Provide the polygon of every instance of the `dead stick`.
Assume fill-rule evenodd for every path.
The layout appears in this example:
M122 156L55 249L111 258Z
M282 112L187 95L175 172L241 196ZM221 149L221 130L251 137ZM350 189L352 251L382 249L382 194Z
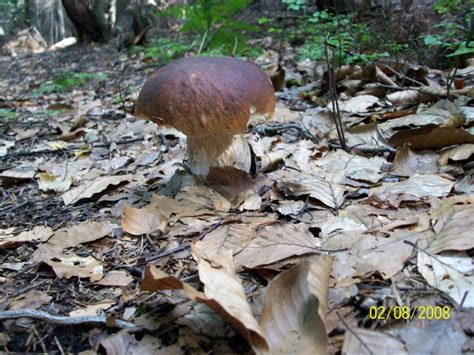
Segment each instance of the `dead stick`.
M16 319L21 318L29 318L41 320L54 324L65 325L97 324L107 325L107 317L103 316L84 316L72 317L51 315L51 314L45 312L32 309L18 309L14 310L9 310L0 312L0 320ZM121 320L115 320L113 324L114 327L125 329L140 329L135 324Z

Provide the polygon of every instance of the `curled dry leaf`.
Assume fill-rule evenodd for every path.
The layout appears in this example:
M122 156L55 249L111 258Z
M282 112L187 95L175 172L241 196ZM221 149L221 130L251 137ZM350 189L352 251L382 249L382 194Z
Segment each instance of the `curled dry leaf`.
M166 228L168 219L160 213L159 209L151 205L146 206L140 209L131 207L126 204L123 211L124 211L121 225L123 230L124 231L133 235L138 235L154 233L162 233Z
M433 99L432 95L426 93L422 93L417 90L413 90L409 89L411 90L407 90L397 91L386 95L387 99L394 105L396 106L426 102Z
M270 347L270 354L326 354L328 341L326 329L327 295L332 258L328 256L313 256L302 260L300 264L289 270L283 272L271 281L265 292L264 303L260 323Z
M83 199L87 199L92 197L96 194L104 191L110 186L114 185L118 185L124 182L132 180L133 176L131 175L119 175L115 176L107 176L98 178L92 182L88 181L83 183L79 186L70 190L63 194L63 201L66 206L77 202Z
M202 257L197 249L192 248L194 257L198 262L199 277L204 286L204 292L207 298L214 301L225 310L224 316L247 338L255 350L264 351L268 350L268 343L257 321L254 317L249 303L248 303L242 283L236 274L232 256L232 252L229 251L224 254L217 255L208 261Z
M438 160L439 165L444 165L448 164L448 160L459 161L469 159L474 153L474 144L465 144L460 146L449 149L442 151L441 155Z
M420 272L428 283L432 286L446 293L459 305L465 293L468 292L467 296L464 302L464 307L474 307L474 291L473 293L474 275L472 264L472 259L468 257L436 256L432 256L421 250L418 253L417 265Z
M210 262L201 257L199 250L193 248L193 254L198 260L199 276L204 285L204 293L198 291L191 286L174 277L167 274L153 266L148 267L145 272L145 276L141 286L141 291L153 291L171 289L183 289L186 296L191 299L205 304L229 321L250 343L257 351L268 351L268 345L261 329L253 315L245 295L243 287L235 272L230 251L223 255L218 255L212 258Z
M296 196L308 195L320 201L328 207L336 209L344 203L344 194L345 190L342 185L327 182L316 176L305 174L300 174L297 176L284 178L277 182L278 187L288 194L292 194Z
M69 312L70 317L87 316L94 316L100 314L101 312L102 311L107 309L114 305L114 303L110 301L106 302L102 302L97 304L88 305L85 307L77 309L73 311Z

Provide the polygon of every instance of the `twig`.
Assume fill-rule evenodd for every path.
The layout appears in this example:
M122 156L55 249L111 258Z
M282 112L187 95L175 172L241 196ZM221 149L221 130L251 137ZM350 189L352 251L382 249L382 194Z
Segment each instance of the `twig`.
M368 346L357 333L352 330L342 316L337 312L336 313L336 314L341 321L349 332L355 336L359 341L366 349L369 353L371 355L373 355L373 353Z
M416 84L421 86L425 86L426 85L412 78L408 77L408 76L397 71L389 66L385 64L383 64L385 67L394 73L400 76L404 79L408 80Z
M51 314L45 312L32 309L16 309L14 310L9 310L0 312L0 320L16 319L21 318L29 318L41 320L54 324L65 325L78 325L87 324L108 325L108 319L104 316L84 316L72 317L51 315ZM139 327L132 323L121 320L115 320L113 324L114 327L125 329L138 329Z

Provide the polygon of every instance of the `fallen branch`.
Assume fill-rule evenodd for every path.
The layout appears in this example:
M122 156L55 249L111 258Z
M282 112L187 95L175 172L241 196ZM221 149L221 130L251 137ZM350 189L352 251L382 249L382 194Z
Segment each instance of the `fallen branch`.
M105 325L125 329L140 329L132 323L121 320L115 320L111 322L106 316L84 316L72 317L51 315L51 314L45 312L32 309L17 309L15 310L0 311L0 321L5 320L23 318L29 318L41 320L54 324L65 325L80 325L84 324Z

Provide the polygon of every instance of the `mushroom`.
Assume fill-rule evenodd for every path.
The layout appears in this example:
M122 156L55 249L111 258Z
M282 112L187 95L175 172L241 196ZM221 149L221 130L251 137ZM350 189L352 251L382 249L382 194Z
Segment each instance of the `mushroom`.
M255 64L229 57L192 57L174 61L157 70L145 83L139 95L134 114L150 120L158 124L172 126L187 136L187 155L189 168L193 174L206 176L211 167L232 167L249 172L251 164L251 155L250 148L243 134L251 117L257 114L269 119L275 108L274 91L269 76Z

